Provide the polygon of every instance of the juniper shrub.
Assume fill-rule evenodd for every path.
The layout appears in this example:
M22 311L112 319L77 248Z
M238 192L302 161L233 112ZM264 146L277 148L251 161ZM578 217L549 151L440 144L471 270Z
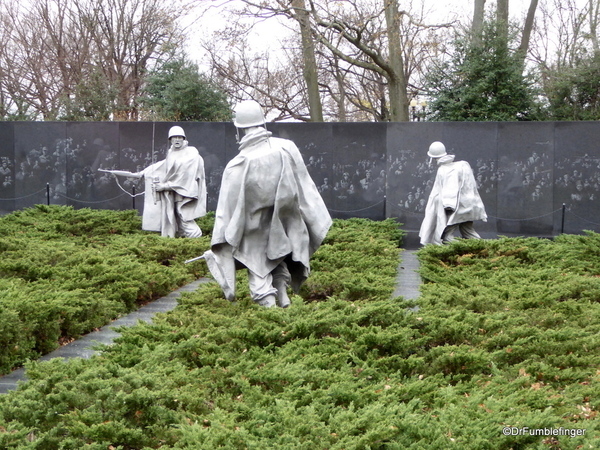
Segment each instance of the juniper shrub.
M251 303L243 275L238 280L240 299L235 305L225 300L215 282L183 296L175 311L157 316L153 323L122 329L117 343L90 360L37 362L28 364L29 381L16 392L0 397L0 448L147 449L154 448L209 449L275 448L280 449L565 449L596 448L600 442L597 389L600 379L598 298L595 293L600 243L598 235L562 236L553 241L533 239L501 239L494 241L460 241L445 247L428 246L419 251L423 284L416 312L413 302L391 297L396 270L383 270L384 265L398 266L398 240L392 222L337 221L323 247L315 254L312 277L322 277L321 270L334 271L331 287L322 278L293 298L289 309L263 309ZM577 436L535 436L529 433L504 435L503 428L586 430ZM367 276L382 286L354 288ZM372 247L385 262L376 262Z

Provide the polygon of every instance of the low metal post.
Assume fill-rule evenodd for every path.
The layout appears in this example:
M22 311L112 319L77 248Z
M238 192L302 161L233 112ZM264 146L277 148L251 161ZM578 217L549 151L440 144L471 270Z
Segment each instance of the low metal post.
M136 197L136 193L135 184L132 188L132 201L133 209L136 209L136 200L135 202Z
M566 209L566 205L564 202L562 205L562 213L561 230L561 234L564 234L565 213Z
M47 183L46 188L46 194L47 204L49 207L50 203L50 185L51 184Z

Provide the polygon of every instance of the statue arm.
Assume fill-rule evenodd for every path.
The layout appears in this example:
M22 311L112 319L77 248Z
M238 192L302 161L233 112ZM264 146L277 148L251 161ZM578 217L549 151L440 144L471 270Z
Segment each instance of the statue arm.
M444 175L443 180L442 193L441 191L442 202L444 209L454 211L457 207L460 194L461 184L460 168L453 166Z

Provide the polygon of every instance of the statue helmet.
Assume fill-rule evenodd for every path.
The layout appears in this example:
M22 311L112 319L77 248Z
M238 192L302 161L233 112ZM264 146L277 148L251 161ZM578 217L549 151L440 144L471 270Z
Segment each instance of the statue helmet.
M437 158L445 156L447 154L446 151L445 145L441 142L439 141L435 141L430 145L429 150L427 154L430 158Z
M234 108L234 125L238 128L248 128L265 125L266 121L261 107L255 100L246 100L237 104Z
M170 139L175 136L181 136L185 138L186 136L184 131L182 127L178 126L174 126L170 128L168 135L168 139Z

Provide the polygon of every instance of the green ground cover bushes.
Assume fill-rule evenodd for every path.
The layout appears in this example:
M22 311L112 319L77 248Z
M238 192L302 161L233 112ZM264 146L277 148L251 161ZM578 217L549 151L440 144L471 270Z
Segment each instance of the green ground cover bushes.
M163 239L155 234L141 231L141 221L136 211L78 210L68 207L40 205L36 207L19 211L0 218L0 373L6 373L30 358L36 358L81 335L102 326L152 300L164 295L203 274L201 266L191 267L182 264L185 259L202 253L209 246L209 238L188 241ZM206 218L205 228L211 229L210 218Z
M208 283L194 293L183 294L176 310L158 316L153 323L122 329L117 343L89 360L34 362L28 364L29 383L0 398L0 448L15 449L310 449L584 449L600 447L600 430L597 423L599 370L600 236L562 236L555 241L532 239L501 239L493 241L461 241L445 247L429 246L419 251L424 282L417 312L403 298L392 298L401 234L393 221L375 222L356 219L335 222L322 248L314 255L312 276L288 309L263 309L251 303L243 275L238 280L240 300L234 305L224 300L216 283ZM574 436L542 435L562 427ZM542 436L515 431L523 427L541 430Z

